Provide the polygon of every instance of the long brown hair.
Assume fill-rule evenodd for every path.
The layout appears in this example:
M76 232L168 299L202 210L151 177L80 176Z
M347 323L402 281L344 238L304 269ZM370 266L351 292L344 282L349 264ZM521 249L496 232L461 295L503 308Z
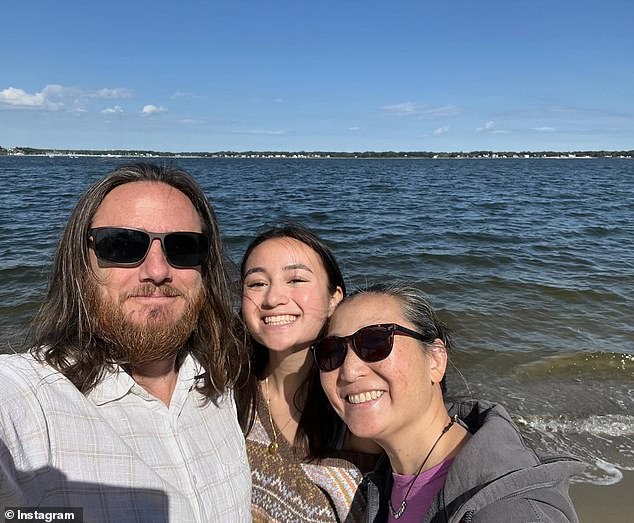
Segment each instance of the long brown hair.
M209 236L209 256L201 268L203 284L207 296L195 328L186 344L187 349L206 370L198 390L207 397L212 399L236 381L239 370L248 357L243 343L235 330L236 322L233 307L235 293L228 274L229 264L225 254L215 214L202 189L184 170L170 166L159 166L147 163L136 163L119 168L89 188L76 205L67 223L56 251L48 292L44 302L32 323L29 345L37 357L60 371L84 394L90 391L101 379L105 369L117 362L110 359L108 347L95 333L93 323L85 303L86 285L95 276L91 267L88 246L88 232L95 213L107 194L116 187L133 182L147 181L164 183L177 189L188 197L200 217L203 232Z

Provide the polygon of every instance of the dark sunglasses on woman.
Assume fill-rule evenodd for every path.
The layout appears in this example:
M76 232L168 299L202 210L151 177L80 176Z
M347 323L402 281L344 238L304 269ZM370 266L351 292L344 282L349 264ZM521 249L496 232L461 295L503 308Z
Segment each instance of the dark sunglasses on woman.
M360 359L369 363L380 361L388 357L392 350L393 346L394 335L401 335L411 337L423 342L432 343L434 339L425 336L415 331L396 324L377 324L364 327L352 334L344 337L328 336L317 341L310 347L316 363L320 371L327 372L334 370L341 366L345 359L348 347L351 347Z

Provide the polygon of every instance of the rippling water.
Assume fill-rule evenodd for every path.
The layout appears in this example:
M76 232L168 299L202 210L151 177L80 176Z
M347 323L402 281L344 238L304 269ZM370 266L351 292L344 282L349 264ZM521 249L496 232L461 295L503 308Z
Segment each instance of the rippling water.
M237 263L248 241L266 226L290 218L316 229L335 250L350 288L388 278L405 278L423 288L454 332L457 344L449 377L450 392L500 401L507 406L531 441L543 450L573 452L592 465L584 479L598 483L617 482L623 469L634 470L634 328L630 317L634 306L634 161L625 159L417 160L323 160L179 159L176 163L195 175L216 208L229 253ZM32 158L0 157L1 207L0 232L0 351L7 352L21 344L20 326L33 314L45 290L48 270L56 240L79 194L91 183L127 160L112 159Z

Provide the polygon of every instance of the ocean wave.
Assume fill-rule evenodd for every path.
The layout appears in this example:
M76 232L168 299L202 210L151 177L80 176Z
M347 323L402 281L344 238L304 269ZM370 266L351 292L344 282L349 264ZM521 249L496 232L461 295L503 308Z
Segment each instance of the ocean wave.
M586 470L580 475L574 481L602 485L611 485L619 482L623 477L623 470L634 470L634 416L611 414L609 415L594 415L583 418L536 416L518 416L515 420L531 446L543 454L573 455L587 464Z
M626 415L594 415L584 419L568 419L563 416L556 418L537 416L518 417L516 420L518 424L522 424L543 432L555 433L580 434L586 433L595 436L610 436L615 437L634 436L634 416Z
M538 360L520 364L514 369L513 374L519 378L533 378L543 376L558 377L565 377L593 373L594 378L605 375L614 378L620 376L624 378L634 378L634 354L617 352L600 351L598 352L570 352L544 356Z
M607 486L615 484L622 480L623 474L618 468L607 462L600 459L598 459L591 465L595 465L585 472L584 477L584 481L595 485L603 486Z

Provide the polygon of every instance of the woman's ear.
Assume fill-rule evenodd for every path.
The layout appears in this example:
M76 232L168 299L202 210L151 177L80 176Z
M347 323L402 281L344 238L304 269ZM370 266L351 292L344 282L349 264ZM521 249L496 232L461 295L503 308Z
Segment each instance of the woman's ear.
M329 301L328 314L328 318L332 315L338 304L342 301L343 297L343 289L338 285L335 291L330 297Z
M444 342L437 337L428 348L427 353L430 359L430 373L432 382L439 383L443 378L445 374L447 363L447 351Z

